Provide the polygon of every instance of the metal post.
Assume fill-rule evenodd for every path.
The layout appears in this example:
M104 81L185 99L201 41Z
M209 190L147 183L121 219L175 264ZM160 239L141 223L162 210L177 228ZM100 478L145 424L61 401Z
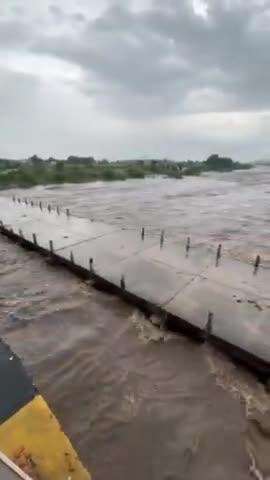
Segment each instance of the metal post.
M142 241L144 241L145 235L145 229L143 226L141 232L141 237Z
M220 261L221 255L222 246L220 243L217 250L216 259L216 267L218 267Z
M254 272L253 272L255 276L257 274L259 267L261 263L261 259L260 255L257 255L256 260L255 258L254 268Z
M125 290L126 287L125 282L125 278L123 274L121 277L120 285L122 290Z
M93 262L93 258L90 258L89 261L89 268L91 273L95 272L94 271Z
M53 241L51 240L49 242L50 252L53 256L54 252Z
M39 205L39 207L42 212L43 207L42 206L42 202L40 200Z
M37 244L37 237L35 233L33 233L32 236L34 245L37 246L38 242Z
M186 257L188 257L190 248L191 248L191 241L190 237L187 237L186 248Z
M166 330L167 326L168 313L164 311L165 312L162 312L161 318L160 329L162 330Z
M161 231L160 240L160 248L163 248L164 242L165 230L163 230Z
M72 250L70 253L70 260L73 265L74 263L74 256Z
M206 341L212 334L213 328L213 321L214 315L213 313L209 311L208 314L208 319L205 328L205 337Z
M66 214L68 218L70 215L70 210L68 209L66 209Z

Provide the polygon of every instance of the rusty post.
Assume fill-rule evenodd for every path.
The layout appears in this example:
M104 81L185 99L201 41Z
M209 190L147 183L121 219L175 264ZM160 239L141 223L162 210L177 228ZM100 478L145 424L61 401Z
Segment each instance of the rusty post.
M188 257L191 246L191 238L189 237L187 237L186 248L186 257Z
M89 261L89 268L91 273L95 272L94 271L93 262L93 258L90 258Z
M213 328L213 321L214 315L213 313L209 311L208 313L208 317L207 322L205 328L205 337L206 341L212 334Z
M53 242L51 239L49 242L50 252L52 256L54 253L54 249Z
M141 232L141 237L142 241L144 241L145 235L145 229L143 226Z
M160 329L164 331L165 329L166 331L167 327L168 313L165 311L163 311L161 316Z
M220 266L219 265L219 264L221 257L222 246L220 243L217 249L216 258L216 267Z
M35 233L33 233L32 236L33 239L33 243L36 247L38 245L37 241L37 237Z
M163 230L161 231L160 240L160 248L162 249L164 244L165 230Z
M261 263L261 259L260 255L257 255L256 260L255 258L254 268L254 272L253 272L255 276L257 274L259 267Z
M125 278L123 274L121 277L120 285L122 290L125 290L126 288L125 282Z

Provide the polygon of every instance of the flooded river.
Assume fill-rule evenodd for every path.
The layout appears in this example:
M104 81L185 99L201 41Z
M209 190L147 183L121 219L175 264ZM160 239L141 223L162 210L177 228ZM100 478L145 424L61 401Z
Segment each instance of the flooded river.
M26 251L0 236L0 334L21 357L29 371L34 375L37 385L54 410L85 464L91 470L94 480L218 480L258 478L270 479L270 399L263 386L249 373L209 347L198 345L186 338L161 331L147 321L139 311L115 297L96 290L64 269L49 264L36 253ZM158 235L162 227L170 238L184 234L214 245L221 241L229 253L246 261L261 253L265 266L270 266L270 168L258 168L251 171L209 175L201 178L132 180L123 182L64 185L57 187L37 187L30 190L1 192L9 196L15 193L69 208L75 214L138 231L144 225L148 235Z

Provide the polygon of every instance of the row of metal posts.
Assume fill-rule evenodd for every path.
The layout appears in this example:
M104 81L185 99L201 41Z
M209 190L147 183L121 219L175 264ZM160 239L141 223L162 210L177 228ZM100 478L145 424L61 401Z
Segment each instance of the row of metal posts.
M215 264L217 268L219 266L222 254L222 246L220 243L217 248ZM256 275L261 263L261 258L258 254L253 265L253 274ZM189 252L191 248L191 239L192 238L188 237L186 243L186 248L185 246L186 253L186 257L189 257ZM165 230L161 230L160 237L160 248L162 249L164 245L165 237ZM33 208L34 204L33 200L29 201L27 198L24 198L24 202L27 206L28 202ZM142 227L141 234L141 238L143 242L145 238L145 227ZM33 234L33 240L35 245L37 245L37 241L36 234ZM47 207L50 214L53 209L49 203ZM54 242L50 241L50 251L53 252L53 243ZM39 206L40 210L43 210L43 206L41 201L39 201ZM57 214L60 215L60 209L57 204L56 209ZM71 216L70 215L70 211L67 207L66 212L67 217ZM121 278L121 286L124 285L125 287L125 280ZM13 202L16 202L16 196L12 196ZM21 200L18 196L17 201L21 204ZM73 256L71 260L74 264L74 260ZM93 266L93 258L92 260L92 268Z
M204 334L206 341L212 333L213 327L213 322L214 316L213 312L209 311L207 320L204 331ZM217 248L216 255L216 260L215 264L218 268L222 255L222 244L219 244ZM260 255L257 255L253 267L253 274L256 275L261 263L261 259ZM186 254L186 258L188 258L191 248L191 238L187 237L185 248ZM120 287L122 291L126 291L126 284L125 277L122 273L120 280ZM160 249L162 249L164 245L165 237L165 230L162 230L160 234ZM94 259L90 257L89 262L89 269L91 274L95 273L94 272ZM49 244L50 255L54 255L54 248L53 241L50 239ZM35 232L32 235L34 245L38 246L37 236ZM141 232L141 240L144 241L145 239L145 227L142 227ZM23 202L27 205L29 204L34 208L34 201L28 201L26 197ZM167 315L164 311L164 318L162 318L162 326L165 327L166 325ZM70 262L75 265L74 255L72 250L70 253ZM16 199L20 204L22 202L20 198L13 197L13 202L16 202ZM50 214L53 209L49 203L47 207ZM70 210L66 209L65 213L68 218L70 215ZM25 238L22 231L20 228L19 234L21 238ZM39 207L42 212L43 206L41 201L39 201ZM57 214L60 215L60 209L57 205L56 210ZM0 226L3 226L3 222L0 220ZM13 232L13 229L10 230Z

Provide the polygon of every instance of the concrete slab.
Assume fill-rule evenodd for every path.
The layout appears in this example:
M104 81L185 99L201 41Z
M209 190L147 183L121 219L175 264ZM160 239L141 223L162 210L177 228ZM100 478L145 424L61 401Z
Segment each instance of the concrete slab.
M228 287L218 283L202 278L197 277L192 283L175 296L175 298L165 306L166 311L202 329L206 326L209 311L213 313L213 335L217 336L224 340L249 352L268 362L270 361L270 302L265 301L257 296L253 301L249 300L248 296L241 292L236 288Z
M186 243L184 239L174 242L166 242L161 250L160 245L159 244L144 252L144 257L150 260L150 259L168 266L179 272L187 273L193 275L197 275L201 273L209 266L215 263L215 253L212 249L205 247L204 248L193 245L190 250L188 256L186 256Z
M254 275L254 268L252 265L228 258L222 258L218 267L214 266L207 270L207 278L213 282L217 282L228 287L232 287L246 293L252 301L254 297L258 296L270 299L270 269L260 268L259 269L256 275Z
M1 209L0 217L5 227L13 229L18 235L21 229L25 238L32 242L32 236L34 232L37 237L38 244L43 248L49 249L49 243L52 239L55 250L80 242L87 239L96 238L114 232L116 228L100 222L92 222L88 219L69 216L63 213L59 215L54 211L49 212L47 209L40 210L39 208L28 205L15 203L1 199L0 205Z
M116 229L105 224L96 222L94 223L87 219L82 219L73 217L67 218L57 217L51 214L48 214L41 219L23 224L19 220L15 229L14 230L17 234L21 228L25 239L32 241L32 234L36 232L38 244L42 247L49 249L49 240L53 241L55 251L62 248L73 245L84 240L98 238L110 233Z
M73 247L64 248L57 251L58 255L66 259L70 259L70 253L73 253L75 264L87 269L89 269L89 261L90 257L93 258L95 271L105 274L109 273L109 269L116 264L126 259L143 251L156 243L156 240L150 237L142 241L139 232L121 230L116 232L107 234L99 238L85 241Z
M6 227L12 227L16 234L21 229L27 239L32 238L32 233L36 233L42 243L42 246L46 245L46 249L48 245L47 240L54 240L55 235L55 244L59 243L59 238L70 237L74 242L81 241L90 238L95 238L116 231L116 227L111 226L100 222L91 222L90 219L67 216L63 211L59 216L55 210L49 212L47 208L41 210L37 207L32 207L23 203L19 204L1 197L0 202L0 218ZM59 248L71 243L70 241L60 245Z
M121 262L112 268L102 271L101 274L108 280L119 287L122 274L125 278L126 290L132 294L142 299L158 306L169 301L174 296L192 280L194 276L190 274L180 274L171 268L163 264L150 260L146 260L142 255L137 255Z
M25 223L41 217L41 212L38 208L34 208L29 205L19 204L13 202L5 198L1 198L0 203L0 219L6 227L16 225L18 221Z

